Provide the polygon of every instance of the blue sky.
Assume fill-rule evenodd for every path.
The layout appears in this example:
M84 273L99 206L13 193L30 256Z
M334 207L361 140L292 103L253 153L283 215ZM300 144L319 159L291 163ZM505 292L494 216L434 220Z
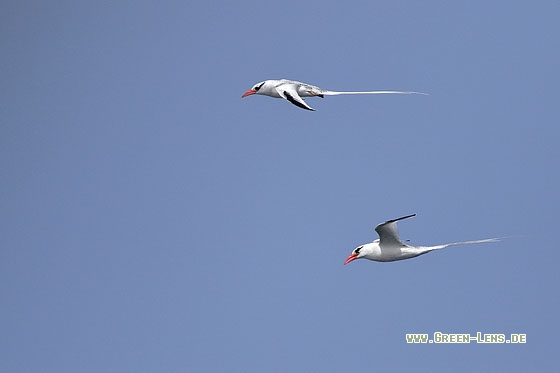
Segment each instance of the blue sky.
M560 56L559 2L364 2L111 2L93 3L9 1L0 6L2 58L0 149L0 299L0 370L8 372L186 372L287 372L396 371L551 370L558 339L558 250L555 245L559 203L558 97ZM513 235L501 243L454 247L402 262L384 263L357 261L343 267L344 260L357 245L376 239L375 224L410 213L419 215L398 225L403 238L422 245ZM317 112L306 112L282 100L256 96L240 98L255 82L275 78L297 79L332 90L410 90L428 92L429 96L346 96L308 99ZM526 345L407 345L405 333L527 333Z

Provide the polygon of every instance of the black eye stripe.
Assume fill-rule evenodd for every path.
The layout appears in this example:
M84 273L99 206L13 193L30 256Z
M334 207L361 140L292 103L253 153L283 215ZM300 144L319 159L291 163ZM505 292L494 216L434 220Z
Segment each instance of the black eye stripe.
M257 91L264 85L264 81L263 83L259 84L261 85L255 86L254 90Z

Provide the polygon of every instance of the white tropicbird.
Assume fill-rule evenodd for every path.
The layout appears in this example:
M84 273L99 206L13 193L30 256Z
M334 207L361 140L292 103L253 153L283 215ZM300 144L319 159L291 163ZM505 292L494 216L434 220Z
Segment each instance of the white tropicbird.
M500 241L500 238L495 238L460 242L450 243L432 246L410 246L402 242L399 237L397 226L397 221L407 219L416 216L416 214L410 215L387 221L378 225L375 229L379 236L379 238L370 243L358 246L353 251L344 262L345 265L357 259L363 258L380 262L387 262L408 259L439 249L455 245L495 242Z
M296 81L283 79L279 80L267 80L256 84L241 96L241 98L256 94L265 95L276 98L283 98L295 105L303 109L314 111L301 97L313 97L315 96L323 98L326 94L331 96L338 95L379 94L420 94L427 95L426 93L401 91L372 91L350 92L342 92L326 90L312 85Z

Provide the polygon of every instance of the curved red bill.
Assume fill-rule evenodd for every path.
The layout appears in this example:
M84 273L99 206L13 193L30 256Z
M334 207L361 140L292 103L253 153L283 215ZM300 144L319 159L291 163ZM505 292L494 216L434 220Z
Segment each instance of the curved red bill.
M346 260L345 259L344 265L345 265L357 259L358 258L358 254L354 253L350 254Z
M242 95L242 98L252 95L256 93L256 91L252 89L249 90Z

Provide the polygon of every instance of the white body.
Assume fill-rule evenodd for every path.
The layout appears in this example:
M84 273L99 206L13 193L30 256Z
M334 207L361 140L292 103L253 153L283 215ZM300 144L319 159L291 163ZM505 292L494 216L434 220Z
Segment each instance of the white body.
M354 260L362 258L380 262L387 262L408 259L436 250L450 246L500 241L498 238L459 242L430 246L411 246L404 243L400 240L397 227L397 221L406 219L415 216L415 214L387 221L378 225L375 229L380 238L370 243L358 246L350 255L346 260L344 265Z
M455 245L459 245L490 242L495 242L500 240L494 238L492 239L487 239L471 241L458 242L432 246L410 246L403 243L401 246L383 245L380 244L380 240L376 240L370 243L362 245L363 255L359 257L380 262L387 262L408 259L416 257L420 255L428 253L432 251Z
M241 97L244 97L255 94L264 95L276 98L282 98L301 108L308 110L314 110L304 101L302 97L312 97L317 96L322 98L327 95L344 95L367 94L426 94L424 93L416 92L394 91L359 91L343 92L326 90L316 86L296 81L282 79L280 80L267 80L256 84Z

